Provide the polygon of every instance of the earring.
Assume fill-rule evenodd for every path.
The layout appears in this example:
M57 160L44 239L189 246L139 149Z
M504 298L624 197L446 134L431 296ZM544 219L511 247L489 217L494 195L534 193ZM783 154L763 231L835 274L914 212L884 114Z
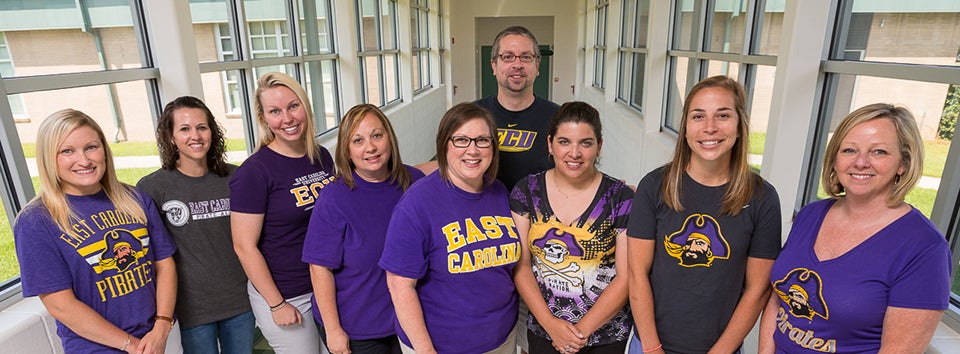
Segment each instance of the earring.
M896 186L900 184L902 175L901 174L897 174L894 181L894 185Z

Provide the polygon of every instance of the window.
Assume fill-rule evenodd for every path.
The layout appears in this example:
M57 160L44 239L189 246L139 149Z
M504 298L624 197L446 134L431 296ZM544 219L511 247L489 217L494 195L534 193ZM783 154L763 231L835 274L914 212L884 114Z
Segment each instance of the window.
M358 0L358 17L360 50L357 55L360 57L362 90L364 101L382 107L399 100L399 52L397 44L397 29L396 12L397 6L395 0Z
M593 59L594 65L592 85L600 89L604 89L604 66L606 54L606 29L607 23L606 19L609 6L609 0L596 0L595 13L595 34L593 50Z
M445 40L446 38L444 30L443 5L443 0L439 0L437 14L438 22L437 30L439 34L438 39L438 51L439 81L440 85L446 83L445 70L445 61L444 57L446 53Z
M221 86L223 91L222 95L226 110L225 111L226 115L236 117L240 115L242 104L239 82L240 71L235 70L221 72L220 77ZM217 52L219 61L233 61L235 58L231 36L230 28L228 23L220 23L215 26L217 41Z
M838 24L834 31L828 60L822 65L825 72L824 89L816 130L814 158L810 164L804 201L817 200L823 150L835 126L849 112L870 103L885 102L904 106L910 110L917 121L924 144L923 177L907 197L906 201L928 216L946 235L952 247L955 265L960 255L960 216L954 212L960 203L960 148L952 144L960 103L960 90L957 85L960 69L958 56L960 32L960 12L946 10L936 2L882 3L865 0L849 0L839 2ZM953 306L960 306L960 273L954 272L951 294ZM948 309L944 321L957 329L960 324L960 314Z
M682 116L682 104L688 90L699 81L710 76L725 75L734 78L744 86L747 92L747 110L750 116L749 156L751 165L758 170L761 166L776 63L776 57L765 53L775 53L779 45L779 28L769 28L766 34L758 29L764 28L764 18L771 17L778 19L773 24L782 24L783 4L758 8L756 3L766 3L762 1L736 1L676 0L673 4L674 26L671 39L671 49L668 53L668 78L666 96L667 108L663 123L665 130L678 132Z
M13 58L6 40L6 35L2 32L0 32L0 77L10 78L15 76ZM15 119L19 119L26 118L27 114L22 95L11 95L8 99ZM1 274L0 279L4 279Z
M0 104L0 119L7 121L29 113L34 119L18 122L12 131L0 129L0 138L10 143L11 149L3 149L1 158L7 162L0 169L0 197L3 201L0 223L0 286L3 298L17 295L19 270L12 239L11 221L34 195L39 182L35 159L36 134L42 121L53 112L69 107L83 111L98 122L116 156L115 167L122 182L134 183L157 167L135 166L136 158L128 155L156 155L152 121L160 105L153 98L158 97L156 81L158 76L145 45L143 14L136 1L97 5L86 2L71 3L66 7L34 2L8 2L0 10L0 83L6 92L13 118L7 115L6 104ZM52 51L70 55L51 55Z
M429 33L429 0L412 0L410 5L411 15L411 32L412 52L413 84L414 92L418 93L431 86L430 74L431 72L431 53Z
M256 80L262 74L273 71L283 72L297 79L304 87L310 97L318 134L336 128L339 123L339 108L337 75L337 58L333 33L332 9L329 0L265 0L257 1L249 0L234 4L236 12L244 15L244 25L238 27L233 16L227 16L229 7L226 0L220 2L195 0L190 3L207 102L218 118L222 116L239 120L222 121L228 140L235 140L234 146L254 146L257 140L255 114L252 110L252 95L256 88ZM213 97L221 97L222 106L213 103ZM299 17L295 21L291 15L294 9ZM213 41L205 40L208 30ZM209 48L216 49L213 54Z
M643 90L646 59L648 52L646 48L647 36L647 29L650 4L650 0L624 0L623 7L621 25L620 45L618 53L619 74L618 78L617 99L637 109L642 109Z

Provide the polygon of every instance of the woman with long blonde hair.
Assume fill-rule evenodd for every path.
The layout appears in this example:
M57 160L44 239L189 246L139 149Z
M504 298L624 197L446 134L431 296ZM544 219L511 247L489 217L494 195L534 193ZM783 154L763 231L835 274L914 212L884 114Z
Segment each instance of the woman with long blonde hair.
M305 235L312 209L320 191L334 179L334 162L328 151L315 142L314 116L306 93L299 83L286 74L273 72L260 77L255 95L254 105L260 130L259 148L237 169L230 182L231 229L235 250L249 280L248 294L257 324L266 339L277 353L318 353L322 349L314 321L310 321L312 289L308 264L301 260Z
M94 119L79 111L67 109L53 113L41 124L37 137L37 160L41 182L40 193L18 215L13 229L24 296L38 296L56 322L65 352L94 352L116 350L129 352L164 353L169 340L179 347L179 337L174 330L173 312L176 298L176 270L172 256L175 248L150 198L142 191L118 181L114 169L112 154L101 129Z

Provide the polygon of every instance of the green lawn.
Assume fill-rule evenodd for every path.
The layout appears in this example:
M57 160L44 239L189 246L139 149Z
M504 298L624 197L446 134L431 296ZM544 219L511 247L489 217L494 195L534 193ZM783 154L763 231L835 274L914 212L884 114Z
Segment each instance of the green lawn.
M749 134L749 140L748 153L753 154L762 155L764 151L764 146L766 137L766 133L762 132L754 132Z
M0 217L0 282L18 275L19 271L12 234L12 229L6 217ZM110 144L115 156L154 156L158 154L155 142L121 142ZM148 168L129 168L117 170L117 177L122 182L133 185L142 177L156 170L156 166ZM240 151L245 150L245 142L241 139L231 139L226 142L228 151ZM35 143L23 144L24 153L27 158L35 158ZM32 177L35 192L39 190L39 177ZM0 203L0 215L6 215L4 206Z
M924 162L923 175L937 178L941 178L950 143L949 141L936 139L938 140L924 141ZM764 146L767 133L759 132L750 133L748 152L750 154L762 155L764 151Z

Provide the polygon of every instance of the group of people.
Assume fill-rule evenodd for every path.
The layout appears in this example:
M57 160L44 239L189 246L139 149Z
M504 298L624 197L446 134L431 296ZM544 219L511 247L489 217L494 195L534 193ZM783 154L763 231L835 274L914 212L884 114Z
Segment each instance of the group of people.
M110 149L97 123L80 111L62 110L45 119L38 132L37 151L41 191L19 214L14 231L24 296L37 295L55 319L65 352L131 352L250 353L255 325L277 353L515 353L518 347L530 353L739 353L744 339L760 318L760 350L764 353L841 352L922 352L948 303L951 260L945 237L903 198L921 177L923 145L913 117L902 107L876 103L854 111L839 124L825 151L821 184L831 198L809 204L798 213L782 250L779 195L747 163L749 127L744 87L726 76L710 77L695 85L686 96L673 160L644 176L635 188L597 169L604 141L599 111L582 101L558 105L532 94L541 54L533 33L517 25L497 35L490 60L498 83L497 95L451 107L440 120L436 138L436 162L412 166L404 164L390 119L373 104L353 106L342 118L334 155L315 142L314 116L306 92L291 76L271 72L258 79L254 102L260 134L257 150L238 167L226 162L223 131L202 101L185 95L167 104L158 122L157 139L162 167L132 187L117 181Z

